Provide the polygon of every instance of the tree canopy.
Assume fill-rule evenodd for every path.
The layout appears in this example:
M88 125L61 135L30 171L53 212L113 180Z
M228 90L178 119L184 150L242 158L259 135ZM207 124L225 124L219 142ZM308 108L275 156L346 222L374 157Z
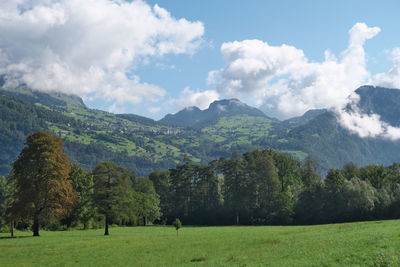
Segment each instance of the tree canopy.
M108 162L100 162L93 171L94 181L94 200L98 210L105 218L105 235L109 235L109 224L112 220L119 219L126 219L133 210L134 209L133 192L133 184L132 182L135 178L133 173L126 169L114 163Z
M38 237L39 233L40 224L52 218L62 218L67 216L72 210L75 204L76 196L69 180L70 166L68 159L63 152L63 143L61 139L43 131L31 133L27 138L25 146L20 154L14 162L12 168L12 177L14 180L16 189L13 202L11 207L8 211L14 220L33 220L33 235Z

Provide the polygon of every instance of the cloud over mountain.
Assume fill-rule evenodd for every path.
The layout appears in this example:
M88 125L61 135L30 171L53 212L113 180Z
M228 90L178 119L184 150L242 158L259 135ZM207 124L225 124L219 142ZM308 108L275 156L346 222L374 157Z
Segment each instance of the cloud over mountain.
M181 93L179 98L178 101L177 99L179 108L189 107L192 106L196 106L200 108L200 109L204 109L208 108L211 103L219 99L219 95L216 91L212 90L198 91L199 90L194 91L192 90L188 87L186 87Z
M397 47L392 50L390 54L393 64L393 65L388 72L384 73L379 73L374 76L374 79L376 84L381 86L388 87L400 88L400 47Z
M379 116L359 114L355 110L352 114L346 113L343 109L349 102L349 96L360 86L364 84L376 83L388 87L400 87L400 49L393 49L392 56L394 65L390 71L372 76L367 69L364 43L378 34L381 29L377 27L369 27L364 23L356 23L349 31L349 42L347 48L337 56L333 54L328 50L325 51L325 60L321 62L314 62L309 60L301 49L288 45L272 46L260 40L248 40L223 43L220 50L227 65L223 69L211 71L208 77L208 82L215 85L216 89L221 95L229 97L242 97L251 99L258 106L269 115L284 119L301 115L310 109L333 108L338 114L342 125L364 137L384 136L388 138L396 138L393 129L379 120Z
M151 7L143 1L103 0L89 0L85 1L71 0L50 1L46 0L30 1L24 0L0 1L0 74L5 75L8 86L25 83L32 88L40 90L58 90L64 92L77 94L92 99L100 98L116 103L138 103L142 101L158 101L167 93L157 85L141 82L134 69L153 57L160 57L166 54L194 53L202 41L205 26L200 22L191 22L185 19L176 19L166 10L157 5Z
M347 98L352 91L369 80L369 74L366 68L366 62L363 46L364 42L379 33L380 29L376 27L371 28L363 23L356 23L349 32L350 40L347 48L338 58L326 50L324 62L312 62L306 57L301 49L289 45L272 46L265 42L258 40L246 40L239 42L224 43L221 47L221 52L226 63L225 69L210 72L209 80L214 81L219 92L230 97L245 96L251 94L256 103L268 114L282 118L287 118L303 114L307 109L334 107L340 106L347 102Z

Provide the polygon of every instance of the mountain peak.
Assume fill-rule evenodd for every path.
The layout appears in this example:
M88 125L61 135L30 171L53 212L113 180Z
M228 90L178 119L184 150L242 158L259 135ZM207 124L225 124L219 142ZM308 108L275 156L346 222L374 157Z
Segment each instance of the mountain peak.
M199 126L217 119L221 117L230 116L240 115L257 116L266 117L266 115L260 110L256 108L248 106L248 105L235 98L230 99L224 99L215 101L210 104L208 109L202 110L196 107L189 107L184 109L180 111L175 114L169 114L159 121L163 123L176 126Z

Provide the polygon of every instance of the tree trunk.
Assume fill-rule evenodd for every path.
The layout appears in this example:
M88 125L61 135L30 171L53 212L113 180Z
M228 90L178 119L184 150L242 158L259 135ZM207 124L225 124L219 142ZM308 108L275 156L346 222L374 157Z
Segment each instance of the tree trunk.
M38 214L35 214L34 217L33 229L33 236L39 236L39 218Z
M236 211L236 225L239 225L239 213L240 212Z
M10 226L11 239L12 238L14 238L14 221L11 221Z
M143 216L143 226L146 226L147 220L146 221L146 216Z
M108 222L109 224L108 219L108 218L106 215L105 222L105 234L103 235L109 235L109 229Z
M88 228L88 223L86 221L84 224L84 230L87 230Z

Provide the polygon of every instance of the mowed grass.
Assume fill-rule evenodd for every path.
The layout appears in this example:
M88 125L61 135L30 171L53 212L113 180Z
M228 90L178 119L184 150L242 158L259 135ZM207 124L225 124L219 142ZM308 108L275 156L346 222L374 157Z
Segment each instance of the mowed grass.
M19 238L9 239L7 234L0 234L0 266L190 266L198 265L209 266L371 266L378 258L379 253L394 256L393 266L398 266L398 259L400 255L400 221L365 222L311 226L271 226L205 227L182 227L177 238L175 228L158 226L110 228L111 236L103 236L103 230L80 230L51 232L49 231L40 231L41 237L31 237L31 232L17 232Z

